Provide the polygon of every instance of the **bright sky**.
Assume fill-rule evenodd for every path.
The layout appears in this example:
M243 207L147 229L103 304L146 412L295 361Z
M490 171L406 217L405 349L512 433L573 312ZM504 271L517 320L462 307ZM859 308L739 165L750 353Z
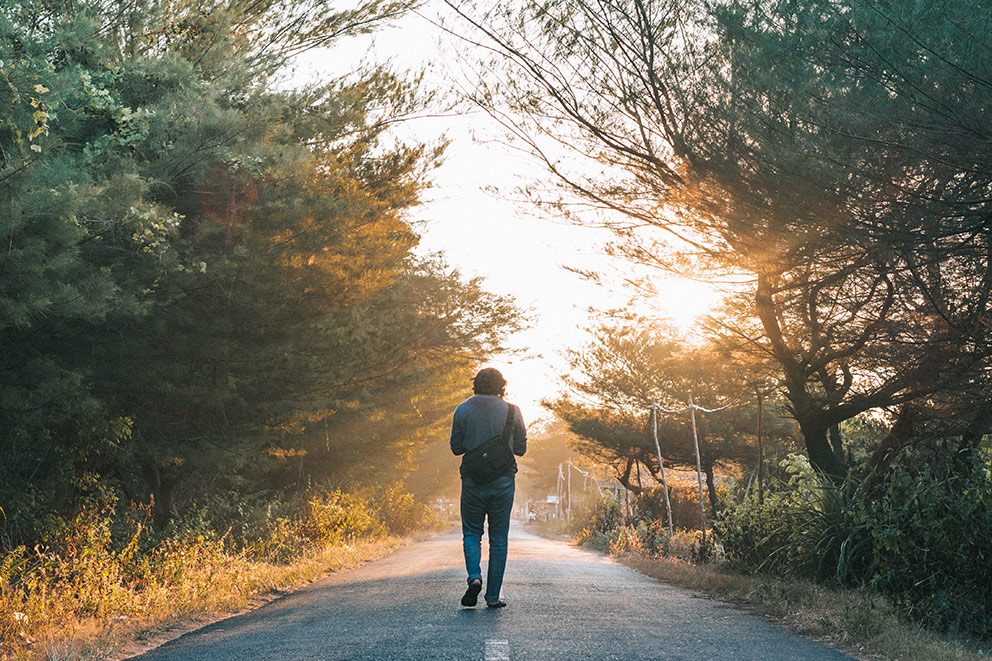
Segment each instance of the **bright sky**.
M492 361L508 379L508 398L519 404L529 420L547 416L538 401L556 394L567 366L562 352L582 345L586 339L584 329L595 321L589 310L625 307L631 296L620 284L594 284L563 268L570 267L598 271L618 265L602 251L610 237L607 232L561 223L528 212L509 199L515 186L547 175L535 162L492 141L502 134L484 113L416 119L402 125L396 134L427 142L445 134L451 141L443 166L434 175L435 186L414 216L421 224L422 252L440 252L466 276L482 276L489 291L512 295L531 316L532 327L512 338L509 345L519 353ZM474 57L423 17L411 13L396 24L369 37L350 39L329 50L313 52L299 62L294 80L343 74L362 61L392 61L398 69L427 69L426 83L442 85L460 67L459 56ZM714 304L718 295L707 284L659 274L654 283L660 294L650 307L659 316L669 318L685 330Z

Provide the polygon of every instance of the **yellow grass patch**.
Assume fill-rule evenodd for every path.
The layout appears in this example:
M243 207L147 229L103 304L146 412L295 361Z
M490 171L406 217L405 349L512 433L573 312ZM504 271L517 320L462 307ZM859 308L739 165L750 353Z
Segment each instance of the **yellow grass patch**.
M117 658L139 652L183 632L184 626L194 622L200 624L256 606L284 592L301 586L329 573L381 557L405 543L405 538L381 537L328 546L311 552L288 564L252 560L242 553L210 552L192 545L174 549L175 555L164 559L155 572L155 580L121 589L127 592L114 595L96 594L91 598L92 613L80 608L79 596L39 590L27 600L14 601L12 591L0 592L0 627L5 635L2 658L89 659ZM170 569L168 560L178 563ZM101 598L111 604L97 603Z

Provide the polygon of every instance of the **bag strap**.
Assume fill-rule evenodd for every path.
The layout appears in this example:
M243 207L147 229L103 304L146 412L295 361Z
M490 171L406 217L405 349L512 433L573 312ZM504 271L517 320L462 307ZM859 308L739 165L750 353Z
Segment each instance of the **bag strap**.
M511 404L508 403L508 409L506 421L502 433L502 442L508 444L511 436L515 415L515 407Z

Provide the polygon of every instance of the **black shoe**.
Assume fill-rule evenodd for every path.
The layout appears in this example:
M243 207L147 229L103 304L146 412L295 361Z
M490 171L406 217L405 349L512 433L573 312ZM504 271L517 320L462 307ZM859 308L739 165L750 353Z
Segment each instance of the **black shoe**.
M478 600L478 596L482 588L482 584L481 580L476 580L471 582L470 582L466 591L461 600L461 605L467 607L472 607L476 606Z
M507 603L501 600L494 602L487 602L487 608L502 608L507 606Z

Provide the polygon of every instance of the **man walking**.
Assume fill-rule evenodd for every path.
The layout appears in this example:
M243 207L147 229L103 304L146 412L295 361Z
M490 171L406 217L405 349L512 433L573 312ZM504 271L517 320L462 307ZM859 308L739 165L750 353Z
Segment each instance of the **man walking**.
M454 412L450 442L452 452L456 455L465 455L460 468L462 487L460 503L465 561L468 575L468 588L461 601L462 606L473 607L482 588L481 549L484 521L488 516L489 556L485 600L489 608L506 607L500 596L508 549L508 533L515 486L516 462L514 456L524 456L526 449L526 428L519 408L504 401L506 382L501 373L493 368L485 368L478 373L473 382L474 395L460 404ZM485 474L488 469L496 475ZM501 461L503 451L507 457ZM512 452L506 452L507 444Z

